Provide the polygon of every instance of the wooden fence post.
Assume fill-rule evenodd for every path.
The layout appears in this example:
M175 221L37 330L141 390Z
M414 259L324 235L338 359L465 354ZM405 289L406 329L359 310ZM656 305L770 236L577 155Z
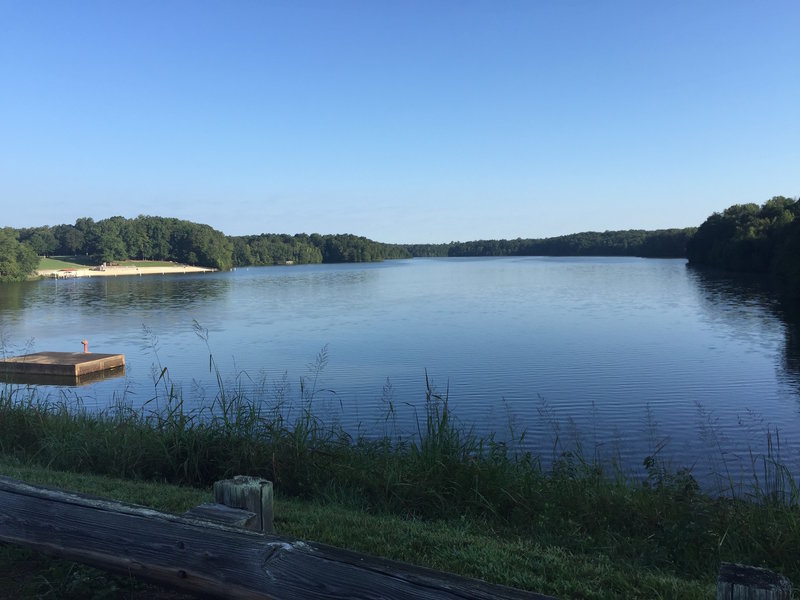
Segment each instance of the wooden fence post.
M783 576L766 569L734 563L726 563L721 563L717 585L717 600L791 600L792 586L789 580Z
M273 486L272 482L256 477L242 476L237 476L232 479L218 481L214 483L214 494L216 502L233 508L242 509L253 513L258 517L245 526L246 528L264 533L273 533Z

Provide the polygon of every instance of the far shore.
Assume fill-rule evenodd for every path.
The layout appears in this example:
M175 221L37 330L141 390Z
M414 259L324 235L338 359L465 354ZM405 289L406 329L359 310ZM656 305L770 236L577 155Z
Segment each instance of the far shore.
M97 277L143 275L188 273L213 272L217 269L185 265L176 265L172 266L107 266L101 269L96 267L92 268L54 269L37 270L36 274L41 277L56 278Z

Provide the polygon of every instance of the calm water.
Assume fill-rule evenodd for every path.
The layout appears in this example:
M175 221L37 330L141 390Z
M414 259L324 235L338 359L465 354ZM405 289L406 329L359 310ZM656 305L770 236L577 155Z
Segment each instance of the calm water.
M317 378L316 408L327 418L335 418L354 431L383 433L389 401L395 407L398 431L413 432L415 415L424 413L426 370L436 391L449 394L451 408L462 422L502 438L526 430L524 446L551 457L554 449L572 448L579 439L585 453L621 457L624 464L640 474L642 459L666 441L662 456L677 466L692 466L699 479L729 469L738 474L750 467L749 451L764 451L767 431L779 429L783 460L800 474L800 345L798 331L758 282L708 275L686 267L685 261L624 258L419 259L362 265L325 265L240 269L229 273L46 281L0 286L0 341L6 355L43 350L80 351L85 337L91 351L126 353L126 376L71 390L43 388L51 396L77 392L88 406L107 406L116 397L140 405L152 397L154 376L163 364L189 403L205 404L218 387L208 365L211 352L224 378L254 388L266 381L267 399L285 378L291 397L298 397L301 376L311 385L317 355L326 348L327 362ZM207 343L197 334L195 322L208 331Z

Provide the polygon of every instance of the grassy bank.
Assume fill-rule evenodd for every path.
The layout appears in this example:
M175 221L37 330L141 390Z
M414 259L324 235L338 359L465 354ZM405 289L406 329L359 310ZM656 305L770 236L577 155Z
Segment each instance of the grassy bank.
M76 269L97 266L97 262L93 259L87 256L60 256L58 257L40 257L39 263L37 269L40 270L63 269Z
M357 439L313 415L314 386L307 381L290 410L285 396L268 403L221 384L212 404L203 410L187 410L164 370L155 385L153 399L140 410L120 403L102 412L85 411L77 400L37 398L34 391L7 385L0 393L0 455L20 468L38 464L54 470L97 474L132 481L151 481L208 489L215 480L244 473L274 480L280 500L277 525L280 532L564 597L589 598L636 597L709 597L720 560L766 566L800 583L800 510L792 478L777 464L763 463L770 482L761 481L759 502L736 498L715 498L702 494L688 472L668 472L655 457L646 457L647 478L633 482L614 469L586 459L577 452L567 452L546 469L537 458L489 438L478 437L454 421L444 398L427 388L427 413L419 419L417 435L410 438Z
M94 267L99 265L96 259L86 256L65 256L63 257L41 257L39 261L38 270L71 269L79 269L89 267ZM113 263L118 266L139 267L167 267L176 266L177 263L166 261L124 260Z
M375 515L337 504L303 501L278 495L275 502L277 534L311 540L535 591L546 590L563 598L613 598L620 597L707 598L713 592L713 580L689 579L656 569L640 569L597 555L576 554L558 546L548 546L525 536L505 534L492 530L485 520L464 517L442 520L413 519L391 515ZM173 600L182 597L169 591L66 561L55 560L24 549L0 546L0 598L158 598ZM136 481L57 471L4 459L0 461L0 473L33 483L59 487L178 513L210 499L210 491L168 484Z

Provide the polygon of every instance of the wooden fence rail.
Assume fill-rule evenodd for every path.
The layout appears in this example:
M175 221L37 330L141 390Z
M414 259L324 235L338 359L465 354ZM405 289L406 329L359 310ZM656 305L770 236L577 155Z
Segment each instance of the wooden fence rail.
M717 585L717 600L791 600L792 594L792 584L786 577L766 569L740 564L723 562L720 567Z
M315 543L308 543L165 513L142 507L27 484L10 478L0 477L0 541L27 546L54 555L207 597L287 600L325 598L371 599L378 598L409 599L544 600L550 597L369 556Z

